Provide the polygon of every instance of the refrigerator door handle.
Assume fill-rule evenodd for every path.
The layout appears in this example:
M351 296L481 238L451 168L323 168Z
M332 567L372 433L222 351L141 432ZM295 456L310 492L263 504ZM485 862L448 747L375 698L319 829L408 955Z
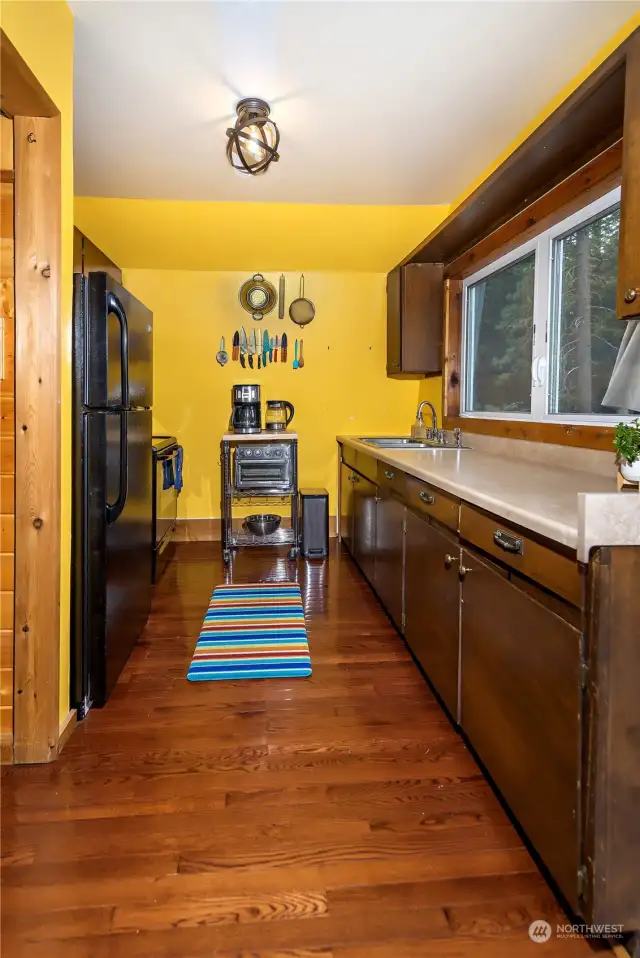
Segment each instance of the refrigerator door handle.
M129 379L128 375L129 361L128 336L128 326L126 313L117 297L111 291L107 295L107 312L114 314L120 323L121 333L121 401L124 408L129 408Z
M120 454L119 487L118 496L116 500L113 504L106 503L106 512L107 524L114 524L124 509L126 503L128 491L128 445L127 412L123 410L120 414Z

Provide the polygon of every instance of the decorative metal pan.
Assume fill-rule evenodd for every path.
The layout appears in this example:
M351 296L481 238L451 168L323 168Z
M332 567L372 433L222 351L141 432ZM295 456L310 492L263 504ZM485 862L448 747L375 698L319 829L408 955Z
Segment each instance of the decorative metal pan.
M277 302L277 294L274 286L260 273L256 273L251 279L242 284L239 293L239 301L243 308L252 315L253 319L257 321L262 320L264 316L272 310Z

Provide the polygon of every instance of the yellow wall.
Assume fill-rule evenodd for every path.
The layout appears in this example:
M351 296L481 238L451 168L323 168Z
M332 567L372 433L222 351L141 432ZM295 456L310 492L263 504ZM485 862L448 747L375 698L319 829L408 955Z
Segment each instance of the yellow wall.
M287 317L279 321L275 310L258 325L238 304L238 290L248 273L125 269L124 280L128 288L154 311L154 428L159 432L176 435L185 447L184 492L180 499L180 517L194 518L220 516L219 440L229 421L231 384L257 382L262 386L263 411L265 399L288 399L296 408L291 430L300 431L300 484L327 487L332 497L331 512L335 512L334 494L337 474L336 434L408 432L416 408L417 382L386 379L386 323L385 274L369 272L305 272L306 293L316 306L316 319L303 331L305 367L295 372L291 365L297 328ZM222 334L229 352L233 331L243 323L247 329L266 325L271 335L286 331L290 345L288 366L274 364L260 370L242 370L239 363L230 362L223 368L214 361ZM286 272L287 301L296 295L300 276ZM265 274L277 287L279 273Z
M71 442L70 421L71 399L71 328L74 194L73 189L73 18L67 3L62 0L2 0L0 7L0 25L60 111L61 117L62 259L62 346L61 369L61 484L62 492L61 515L61 583L60 606L61 620L60 715L61 719L67 714L69 706L70 611L71 486Z
M387 272L447 215L449 206L348 206L297 204L196 202L75 197L76 224L120 265L132 268L152 269L273 271L278 270L339 270Z

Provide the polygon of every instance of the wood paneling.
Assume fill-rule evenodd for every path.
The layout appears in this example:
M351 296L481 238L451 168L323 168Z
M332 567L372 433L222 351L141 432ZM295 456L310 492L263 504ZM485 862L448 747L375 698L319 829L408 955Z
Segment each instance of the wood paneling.
M0 679L1 695L0 714L2 743L0 761L11 762L13 755L13 679L14 605L14 543L15 411L15 327L14 304L14 200L13 167L14 162L13 123L9 118L0 115L0 164L3 175L0 185L0 332L2 356L0 386L0 522L4 525L0 545L0 636L1 646Z
M58 737L60 593L60 200L60 119L17 117L14 121L15 183L17 216L15 243L16 334L16 421L18 425L16 449L16 566L16 613L14 753L15 762L44 762L55 756Z
M624 127L622 197L618 283L617 310L619 318L626 319L640 315L640 29L636 31L630 39L626 63L626 83Z
M541 949L528 938L528 925L537 917L555 924L566 920L469 752L454 731L391 624L347 554L334 543L328 561L286 564L282 550L240 550L231 570L235 583L295 577L303 590L314 672L308 679L188 683L185 674L213 586L227 577L218 549L205 544L182 544L155 590L150 620L105 709L94 712L76 729L55 765L7 770L3 783L3 946L7 954L64 958L108 955L112 958L229 958L240 955L277 958L535 958ZM555 958L588 958L592 953L586 941L552 941L541 951Z
M54 104L4 32L0 29L0 88L2 92L2 110L11 117L18 115L44 117L55 117L59 112Z

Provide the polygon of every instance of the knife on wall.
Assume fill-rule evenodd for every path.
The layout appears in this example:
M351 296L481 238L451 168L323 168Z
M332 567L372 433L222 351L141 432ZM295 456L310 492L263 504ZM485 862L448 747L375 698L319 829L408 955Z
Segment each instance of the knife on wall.
M277 336L276 334L274 348L275 353L273 361L277 363L278 361L278 352L280 341L278 334Z
M240 333L240 352L239 356L240 362L242 368L246 368L246 356L248 351L247 336L246 331L244 327L242 327Z
M268 329L265 328L263 335L263 366L267 366L269 347L269 342Z
M232 361L237 361L239 358L239 343L240 345L239 330L235 330L233 338L232 351Z
M286 364L287 360L287 349L288 343L287 338L287 334L283 333L282 337L281 348L281 362Z
M257 368L259 369L261 368L262 346L262 331L258 329L257 338Z
M255 329L252 329L251 334L250 346L249 351L249 366L252 370L254 367L254 356L256 352L256 340Z
M273 361L274 342L274 338L272 336L269 341L269 362L272 363Z

